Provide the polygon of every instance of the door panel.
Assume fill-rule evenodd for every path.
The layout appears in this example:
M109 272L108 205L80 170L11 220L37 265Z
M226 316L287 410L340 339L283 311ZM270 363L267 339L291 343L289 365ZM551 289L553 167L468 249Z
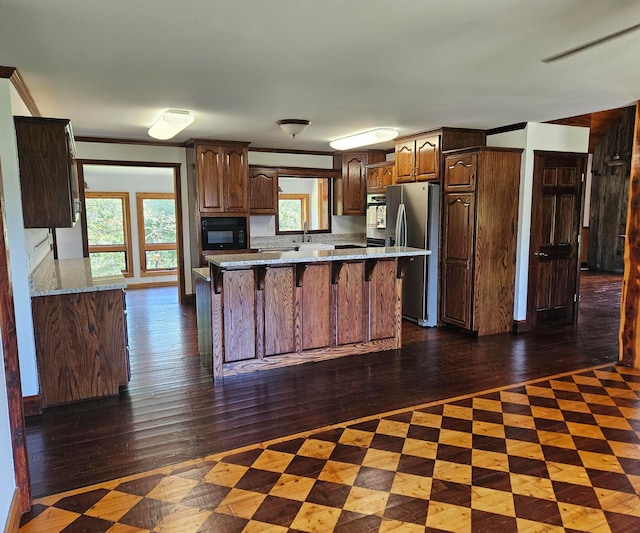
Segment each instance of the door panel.
M527 318L533 327L537 326L570 323L576 320L578 280L578 237L580 230L580 212L582 196L582 180L585 158L583 154L568 154L548 152L535 152L532 219L529 267L528 306Z

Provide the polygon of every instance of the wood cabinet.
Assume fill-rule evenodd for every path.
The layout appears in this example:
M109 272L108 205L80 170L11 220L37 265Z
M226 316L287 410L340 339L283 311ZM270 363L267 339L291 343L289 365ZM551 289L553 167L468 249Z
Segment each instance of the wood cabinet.
M276 215L278 207L278 169L262 167L249 167L250 212L251 214L270 215Z
M365 167L370 164L384 161L386 157L384 151L369 151L345 152L334 155L334 169L341 170L341 176L334 180L334 215L365 215L366 207L367 177Z
M395 180L395 161L384 161L384 162L366 165L367 189L367 194L385 193L387 186L394 184Z
M486 142L486 133L482 130L442 127L438 129L398 138L395 145L395 183L403 183L419 181L440 181L442 173L442 152L448 150L480 146L484 146Z
M79 187L77 169L75 159L75 145L69 120L31 117L14 117L19 164L24 224L26 228L63 228L72 227L79 218L81 203L79 197Z
M444 159L444 184L442 230L441 321L482 335L512 331L513 315L518 205L521 155L521 149L484 148L447 152Z
M117 395L120 387L127 384L130 377L124 290L117 289L42 296L32 298L32 306L35 336L37 362L43 406L63 404L86 399Z
M247 143L219 144L197 142L188 149L195 151L195 175L197 183L197 194L199 210L204 213L249 213L249 194L247 152Z

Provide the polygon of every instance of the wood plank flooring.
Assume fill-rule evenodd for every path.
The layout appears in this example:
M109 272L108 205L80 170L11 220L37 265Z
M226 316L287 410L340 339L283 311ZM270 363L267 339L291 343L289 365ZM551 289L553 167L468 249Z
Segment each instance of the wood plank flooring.
M578 324L517 335L499 335L475 338L447 329L423 329L406 322L403 327L404 343L401 350L355 356L228 378L214 385L199 361L194 310L177 304L175 288L128 291L127 298L132 380L117 397L46 409L43 415L27 418L27 440L33 493L36 498L139 473L294 434L399 409L616 361L618 340L620 276L587 273L582 276L581 318Z

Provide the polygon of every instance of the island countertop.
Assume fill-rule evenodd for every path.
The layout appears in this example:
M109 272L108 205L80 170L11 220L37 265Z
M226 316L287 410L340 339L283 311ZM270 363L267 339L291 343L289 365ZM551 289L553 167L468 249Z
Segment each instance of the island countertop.
M335 261L345 261L392 258L431 255L430 250L407 247L368 247L366 248L354 248L330 250L269 251L255 253L210 255L205 257L208 262L222 269L234 269L249 268L255 266L265 266L298 263L305 263Z
M79 259L44 260L42 264L38 266L29 279L30 287L30 295L34 297L61 294L121 289L126 288L125 278L119 271L107 276L98 276L93 273L89 258L77 258Z

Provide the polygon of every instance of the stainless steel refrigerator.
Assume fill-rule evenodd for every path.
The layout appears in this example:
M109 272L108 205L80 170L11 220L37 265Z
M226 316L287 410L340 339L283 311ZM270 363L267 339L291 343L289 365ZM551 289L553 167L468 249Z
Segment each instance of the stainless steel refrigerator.
M430 255L418 257L408 263L403 283L403 316L421 326L436 326L437 322L438 249L440 205L440 188L439 184L419 183L387 186L386 211L386 245L407 246L430 250Z

